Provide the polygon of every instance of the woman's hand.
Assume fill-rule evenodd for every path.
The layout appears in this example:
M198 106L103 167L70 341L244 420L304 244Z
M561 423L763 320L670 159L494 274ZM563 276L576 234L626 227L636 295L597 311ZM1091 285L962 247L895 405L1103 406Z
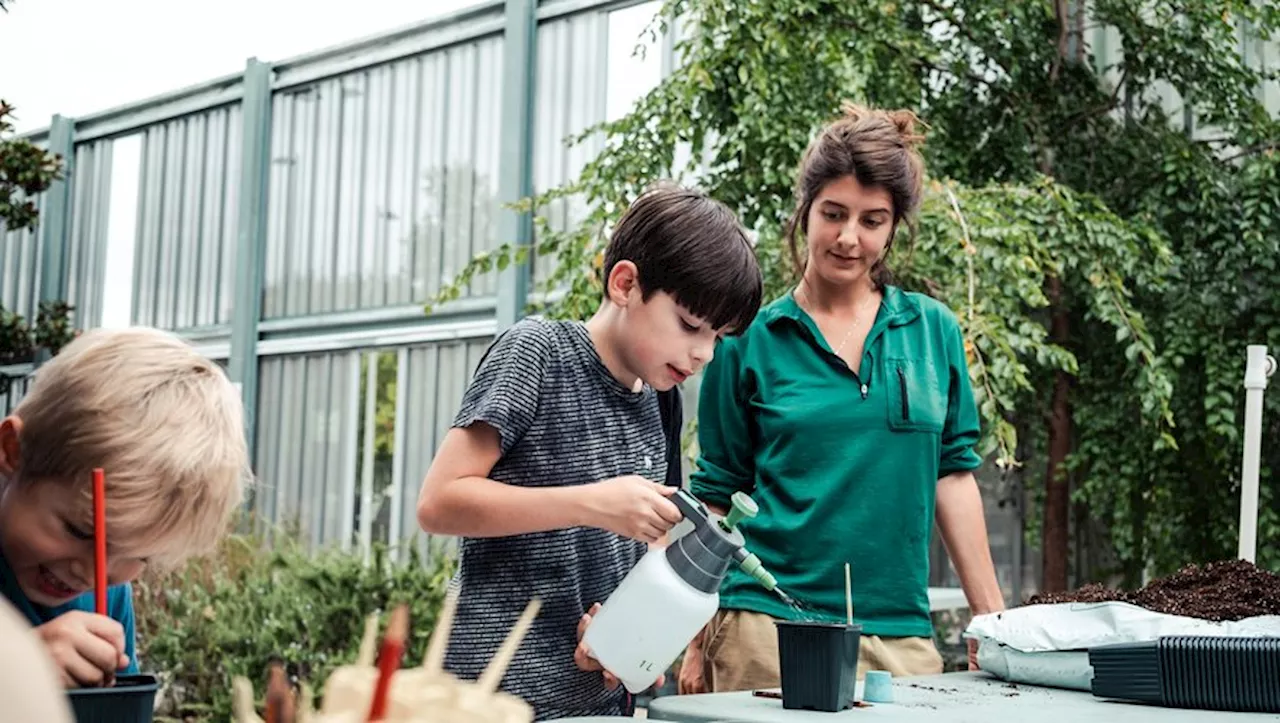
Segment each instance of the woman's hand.
M960 472L943 477L937 482L936 503L936 517L943 541L959 578L971 611L975 616L1005 609L1003 594L997 579L991 554L980 491L972 472Z

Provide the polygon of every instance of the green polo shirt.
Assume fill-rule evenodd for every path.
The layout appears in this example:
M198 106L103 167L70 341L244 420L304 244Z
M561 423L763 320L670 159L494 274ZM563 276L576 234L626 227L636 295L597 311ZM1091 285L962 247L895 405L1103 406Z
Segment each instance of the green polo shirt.
M970 383L961 331L953 312L934 299L888 286L867 341L859 372L855 374L828 346L812 319L789 294L765 307L744 335L724 339L704 373L698 411L699 462L692 478L692 494L709 503L725 506L734 491L747 491L759 506L758 516L741 524L747 546L777 578L779 587L824 617L846 617L844 564L851 564L854 616L867 634L886 636L930 636L932 632L927 591L936 484L941 476L978 467L979 421ZM802 617L735 567L721 586L721 608L758 611L782 619Z

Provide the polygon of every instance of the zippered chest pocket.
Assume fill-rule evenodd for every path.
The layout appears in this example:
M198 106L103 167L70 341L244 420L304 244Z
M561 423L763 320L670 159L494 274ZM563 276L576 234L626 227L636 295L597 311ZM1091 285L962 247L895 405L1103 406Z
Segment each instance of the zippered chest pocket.
M939 382L938 370L929 361L916 358L888 357L885 363L884 385L886 386L887 414L890 429L897 431L914 431L941 432L945 422L947 407L947 392Z

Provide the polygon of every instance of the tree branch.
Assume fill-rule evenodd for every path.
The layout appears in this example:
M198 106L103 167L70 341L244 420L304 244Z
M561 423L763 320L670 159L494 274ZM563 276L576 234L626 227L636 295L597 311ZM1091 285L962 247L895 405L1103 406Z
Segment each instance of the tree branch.
M1050 85L1056 84L1064 60L1066 56L1069 36L1067 0L1054 0L1055 13L1058 24L1057 51L1050 69L1049 78Z
M1081 121L1088 120L1107 113L1117 108L1119 104L1119 94L1125 83L1129 72L1129 67L1125 66L1111 94L1107 103L1076 113L1066 121L1066 129L1072 128Z
M1273 151L1280 150L1280 142L1274 141L1269 141L1245 149L1222 160L1225 164L1259 152Z
M963 25L949 9L943 6L935 0L923 0L924 4L939 14L945 20L953 26L971 43L982 50L987 59L1001 69L1009 77L1013 77L1011 71L992 54L967 27Z
M905 61L926 70L930 70L957 78L963 77L978 85L983 86L994 94L1000 94L1015 102L1019 99L1007 88L1001 87L974 73L959 74L952 68L939 66L921 57L908 55L905 51L892 44L883 44L883 47L889 50Z

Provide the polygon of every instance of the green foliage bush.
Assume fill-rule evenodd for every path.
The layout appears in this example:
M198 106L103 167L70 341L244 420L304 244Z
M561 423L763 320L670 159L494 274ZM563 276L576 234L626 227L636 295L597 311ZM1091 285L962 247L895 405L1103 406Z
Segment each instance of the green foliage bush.
M568 139L570 146L589 140L601 148L573 179L510 206L536 217L533 239L502 239L497 249L478 254L426 307L459 298L476 275L536 257L556 261L535 286L547 299L535 308L549 315L585 319L600 303L600 257L611 226L630 200L656 178L677 177L727 203L758 236L756 248L771 300L795 282L780 232L792 210L796 167L814 131L838 112L841 101L916 110L929 126L924 151L931 183L915 244L902 237L889 261L905 287L934 294L961 319L985 436L984 451L1023 488L1029 541L1044 548L1045 584L1065 587L1070 568L1080 568L1080 583L1122 574L1128 587L1182 565L1234 557L1239 505L1242 378L1247 343L1280 347L1280 287L1273 282L1280 255L1280 118L1266 99L1279 75L1259 62L1261 49L1280 36L1280 6L1275 2L1176 0L953 0L898 3L865 0L666 0L644 39L670 31L677 64L627 115L590 127ZM1280 535L1280 445L1263 445L1258 540ZM1068 563L1073 517L1102 527L1115 563L1095 570ZM1280 435L1280 394L1268 395L1263 439ZM1259 563L1280 566L1276 546L1260 545Z
M386 546L373 549L367 563L361 552L309 551L293 539L272 538L270 549L260 537L235 535L225 540L217 553L176 571L147 576L135 586L140 659L144 670L160 674L163 680L157 720L230 721L232 676L243 675L254 681L260 699L267 663L277 657L285 661L292 676L309 684L320 699L323 682L334 668L355 660L366 617L402 602L410 604L411 636L406 648L406 662L422 658L452 573L452 558L440 550L433 551L426 560L413 546L406 549L406 560L392 563Z

